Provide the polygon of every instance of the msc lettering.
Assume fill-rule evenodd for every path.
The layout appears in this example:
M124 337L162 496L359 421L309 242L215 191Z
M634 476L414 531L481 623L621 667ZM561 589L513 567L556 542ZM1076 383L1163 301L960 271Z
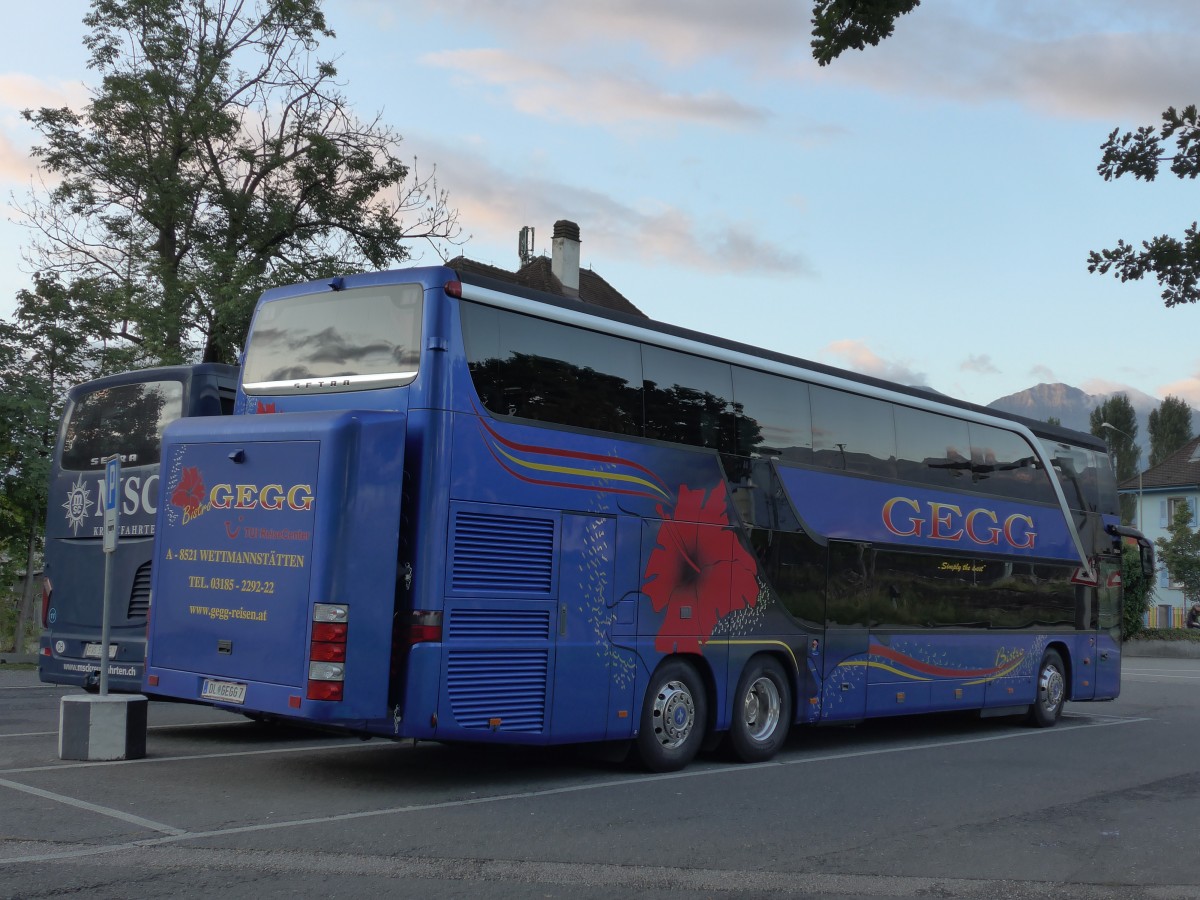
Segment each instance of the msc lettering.
M214 485L210 491L209 500L212 509L237 509L242 510L258 508L269 510L281 510L286 503L288 508L297 511L311 510L313 499L311 484L296 484L285 490L281 484L269 484L261 487L253 484L240 484L234 485L223 483Z
M994 546L1002 542L1015 549L1031 549L1035 546L1036 534L1032 517L1022 513L1014 513L1001 520L995 511L984 508L972 509L964 515L961 506L935 501L920 501L903 497L895 497L886 502L882 509L883 522L888 531L899 537L921 537L957 543L965 538L978 546Z

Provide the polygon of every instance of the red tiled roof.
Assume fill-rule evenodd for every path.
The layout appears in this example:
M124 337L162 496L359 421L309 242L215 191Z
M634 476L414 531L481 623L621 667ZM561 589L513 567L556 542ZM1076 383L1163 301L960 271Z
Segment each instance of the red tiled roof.
M1200 437L1196 437L1158 464L1142 473L1141 478L1141 489L1168 488L1190 486L1200 486ZM1139 486L1136 476L1120 484L1120 490L1136 490Z

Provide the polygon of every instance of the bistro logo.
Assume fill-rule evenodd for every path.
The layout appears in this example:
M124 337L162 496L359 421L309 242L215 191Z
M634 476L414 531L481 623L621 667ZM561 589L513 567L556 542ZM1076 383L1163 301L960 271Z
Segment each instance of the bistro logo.
M208 488L198 467L184 467L178 485L171 494L171 503L183 511L183 525L213 509L249 510L254 509L281 510L285 507L295 511L306 511L312 508L314 497L311 484L295 484L288 486L278 483L264 485L220 483Z

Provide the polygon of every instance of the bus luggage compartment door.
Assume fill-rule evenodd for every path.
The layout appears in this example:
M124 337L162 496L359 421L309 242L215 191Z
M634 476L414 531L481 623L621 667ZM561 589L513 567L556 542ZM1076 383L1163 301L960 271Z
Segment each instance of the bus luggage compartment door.
M253 710L297 714L294 697L305 697L309 673L309 648L314 603L346 605L349 613L345 703L317 703L316 718L384 716L394 600L405 416L401 414L346 411L180 421L167 428L163 456L163 498L159 513L147 673L160 676L160 693L199 700L205 680L233 683L227 700Z

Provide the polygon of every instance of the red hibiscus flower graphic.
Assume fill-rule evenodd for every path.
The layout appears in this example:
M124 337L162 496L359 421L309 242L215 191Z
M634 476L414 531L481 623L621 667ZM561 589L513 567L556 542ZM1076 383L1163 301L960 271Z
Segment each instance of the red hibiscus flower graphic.
M645 573L644 591L651 599L655 612L667 610L656 640L656 649L662 652L700 652L720 620L734 610L756 605L758 592L757 563L729 527L725 486L722 482L704 498L704 491L680 487L678 501L672 515L659 509L663 519Z
M274 402L268 403L263 403L261 400L257 401L256 412L259 414L271 414L276 412L276 407Z
M206 491L205 485L198 467L185 467L179 484L171 495L171 504L182 508L192 516L197 515L203 502Z

